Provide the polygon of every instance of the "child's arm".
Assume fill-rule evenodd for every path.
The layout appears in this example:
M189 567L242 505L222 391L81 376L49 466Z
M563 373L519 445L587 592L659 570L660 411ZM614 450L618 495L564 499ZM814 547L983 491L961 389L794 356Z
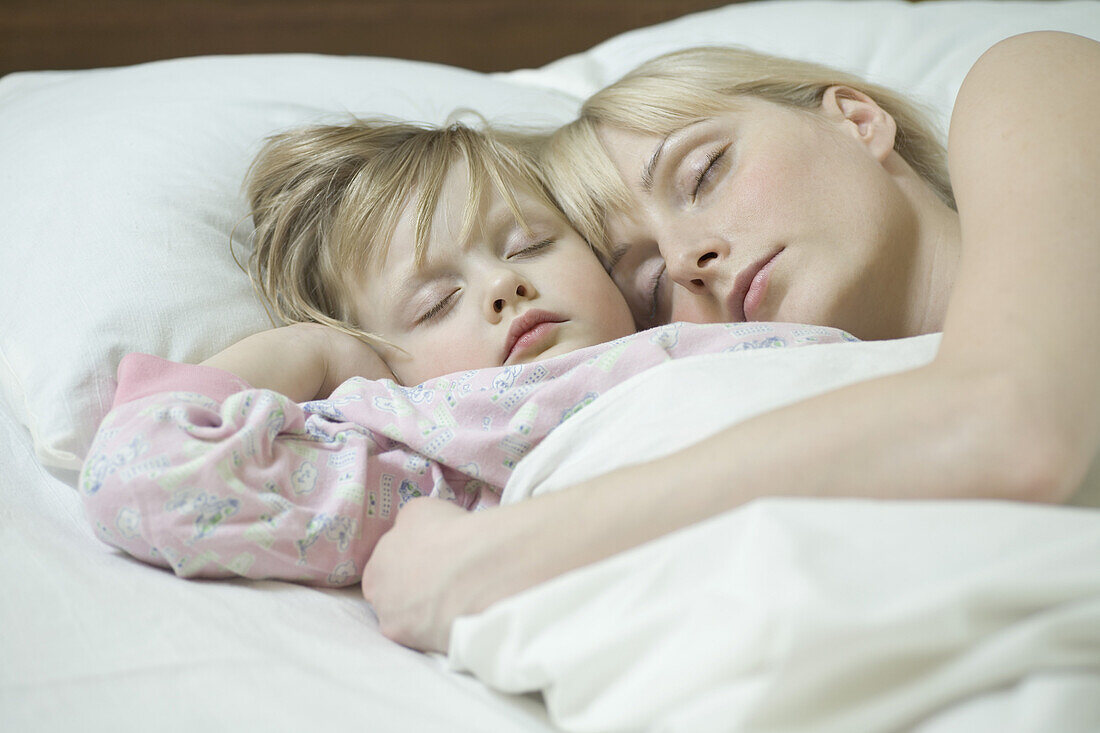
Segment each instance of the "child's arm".
M147 563L170 568L180 577L278 579L338 587L356 581L377 539L389 528L399 503L398 490L409 454L399 447L381 454L371 429L316 414L276 391L250 389L228 372L129 354L119 371L120 393L130 398L116 404L100 427L83 468L78 488L86 513L99 539ZM387 392L379 382L364 382L353 388L365 395ZM398 480L385 484L385 473Z
M143 354L128 354L120 364L114 406L100 425L82 470L78 488L87 515L100 539L143 561L170 568L181 577L281 579L334 587L355 582L377 539L388 529L405 493L411 495L449 488L438 467L427 459L409 467L410 449L397 442L380 438L388 417L383 413L371 420L371 410L361 410L362 423L348 416L334 403L300 404L273 389L256 389L225 369L173 362ZM264 358L276 362L281 356L251 347L268 339L308 366L306 355L317 353L310 342L297 346L281 332L226 351L227 360L260 380ZM391 396L400 388L386 381L348 381L340 393L352 406ZM281 380L295 371L285 364L272 372ZM425 471L431 480L422 487L415 484Z
M237 375L256 388L276 391L298 402L327 398L338 385L355 375L370 379L394 379L392 372L374 349L353 336L319 324L298 323L257 333L235 343L202 363Z

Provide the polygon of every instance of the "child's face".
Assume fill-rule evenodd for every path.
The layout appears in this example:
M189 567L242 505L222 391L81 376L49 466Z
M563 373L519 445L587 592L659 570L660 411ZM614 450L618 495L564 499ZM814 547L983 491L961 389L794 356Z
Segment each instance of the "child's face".
M630 310L622 296L585 241L566 222L557 210L550 209L522 190L515 190L516 199L533 233L529 236L515 219L504 199L489 186L467 242L459 241L468 186L466 165L453 165L443 185L422 266L415 266L415 205L407 205L398 222L384 262L364 276L353 299L361 327L383 337L404 350L380 349L395 375L402 384L412 385L452 372L536 361L627 335L635 331Z

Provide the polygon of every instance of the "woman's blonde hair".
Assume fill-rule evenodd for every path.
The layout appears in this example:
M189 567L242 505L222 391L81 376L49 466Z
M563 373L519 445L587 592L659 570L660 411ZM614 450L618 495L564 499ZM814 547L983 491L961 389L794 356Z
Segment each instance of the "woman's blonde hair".
M593 95L584 103L578 119L556 131L542 150L543 170L554 194L569 220L597 251L608 257L611 247L604 230L607 213L628 209L631 198L625 182L613 165L597 134L603 126L662 137L695 121L728 111L737 96L751 96L798 109L817 110L828 87L843 84L866 94L895 119L897 130L894 148L946 203L955 208L946 166L946 153L925 111L896 92L864 81L853 75L810 62L787 59L735 47L698 47L670 53L644 63L616 82Z
M522 226L527 226L513 192L518 187L555 209L525 135L474 129L460 122L442 127L385 120L356 120L348 124L307 126L269 137L248 172L245 186L255 227L247 271L258 294L283 322L318 322L350 333L369 343L386 343L383 339L360 328L353 311L351 292L370 264L382 262L400 216L407 206L414 205L416 258L422 258L429 239L434 214L448 170L460 161L467 166L469 184L460 236L469 236L488 185L498 191Z

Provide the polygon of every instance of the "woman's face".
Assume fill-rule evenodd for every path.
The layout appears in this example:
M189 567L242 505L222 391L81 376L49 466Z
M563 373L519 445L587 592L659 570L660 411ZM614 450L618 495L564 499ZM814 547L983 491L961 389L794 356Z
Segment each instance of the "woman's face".
M835 326L865 339L897 336L909 314L917 236L916 219L887 162L893 154L893 121L867 98L857 94L850 100L827 95L821 113L798 110L757 99L743 98L729 112L683 127L666 137L602 128L601 141L636 199L635 209L609 216L608 230L614 249L612 276L625 294L639 328L677 320L698 322L783 321Z

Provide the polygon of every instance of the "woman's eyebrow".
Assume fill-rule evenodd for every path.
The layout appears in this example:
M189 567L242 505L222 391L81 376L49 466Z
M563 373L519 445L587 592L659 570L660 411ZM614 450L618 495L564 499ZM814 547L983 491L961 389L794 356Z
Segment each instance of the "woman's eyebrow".
M641 181L642 190L646 193L650 193L652 189L654 173L658 164L665 145L672 133L664 136L645 165L642 172Z
M625 244L620 244L615 246L608 260L607 269L612 271L629 249L629 245Z
M641 178L642 191L649 194L652 190L654 174L659 163L661 157L669 141L674 136L679 136L691 128L706 121L706 119L700 119L686 125L665 135L655 149L652 155L644 166Z

